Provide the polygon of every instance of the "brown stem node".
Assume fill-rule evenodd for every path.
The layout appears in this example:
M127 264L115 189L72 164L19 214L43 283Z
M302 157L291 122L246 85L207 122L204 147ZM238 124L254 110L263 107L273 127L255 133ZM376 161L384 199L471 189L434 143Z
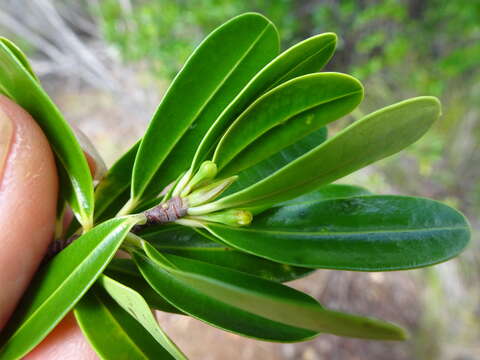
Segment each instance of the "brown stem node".
M172 198L168 201L164 203L158 205L144 212L145 217L146 216L148 225L157 224L164 224L168 223L173 222L183 217L187 214L188 207L186 205L185 201L177 196Z

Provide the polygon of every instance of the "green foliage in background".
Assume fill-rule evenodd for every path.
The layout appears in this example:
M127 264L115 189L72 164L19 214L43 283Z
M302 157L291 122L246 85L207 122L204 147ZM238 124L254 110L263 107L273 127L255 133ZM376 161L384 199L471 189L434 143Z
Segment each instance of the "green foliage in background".
M172 77L178 71L194 48L198 45L208 32L223 22L225 18L232 17L239 13L260 10L271 18L273 22L286 31L290 32L291 27L288 23L294 19L288 14L291 0L281 0L277 1L259 0L234 1L230 0L201 0L194 3L187 1L138 1L126 2L115 0L106 0L99 2L98 6L91 7L92 12L98 17L103 34L113 44L117 46L125 60L133 61L145 61L151 65L155 71L166 77ZM289 40L293 35L282 33ZM132 6L125 6L128 2Z
M355 75L363 79L382 71L386 76L393 67L403 68L405 72L415 69L407 80L411 88L440 95L454 77L477 71L480 60L480 50L478 17L480 6L478 2L465 0L450 2L440 0L412 1L387 0L366 2L353 0L301 1L288 0L274 1L248 0L244 1L228 0L203 0L195 2L195 6L186 1L130 1L107 0L100 2L99 8L92 8L99 16L104 34L113 44L118 46L123 56L129 60L148 60L155 63L155 67L168 69L167 74L177 71L187 56L209 30L221 23L224 18L242 11L260 11L268 16L282 29L282 42L287 46L302 38L328 30L341 34L335 63L344 66ZM389 83L397 88L404 86L401 75L397 72L390 72Z

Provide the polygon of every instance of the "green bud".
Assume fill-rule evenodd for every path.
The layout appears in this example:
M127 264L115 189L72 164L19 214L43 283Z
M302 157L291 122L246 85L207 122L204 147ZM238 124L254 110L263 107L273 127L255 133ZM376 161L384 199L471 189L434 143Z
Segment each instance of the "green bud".
M183 193L183 189L186 187L190 180L192 175L192 171L190 170L188 170L180 179L175 186L171 194L172 197L179 196L182 191Z
M215 199L233 183L239 176L233 176L228 178L217 181L211 184L205 186L193 192L189 195L186 198L189 207L194 207L199 205L204 204Z
M221 223L226 225L235 226L242 226L249 225L251 222L253 217L251 212L245 210L233 209L222 211L199 216L193 216L190 218L197 220L201 220L211 222Z
M176 220L175 223L181 225L189 227L198 228L203 228L203 224L200 221L188 218L183 218Z
M197 172L184 188L180 195L182 197L186 196L194 189L200 184L213 179L217 173L217 166L214 162L210 161L204 161Z

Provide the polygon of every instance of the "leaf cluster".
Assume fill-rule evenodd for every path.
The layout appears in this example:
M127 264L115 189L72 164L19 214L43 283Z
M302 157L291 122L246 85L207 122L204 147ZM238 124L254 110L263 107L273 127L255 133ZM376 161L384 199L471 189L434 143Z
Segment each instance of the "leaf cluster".
M336 47L336 37L332 32L313 36L280 53L277 28L260 14L248 13L234 18L213 31L196 49L171 84L142 139L118 160L95 189L83 153L67 123L43 90L21 51L5 38L0 43L0 90L32 114L45 132L57 157L63 182L61 202L70 204L76 217L64 236L83 235L43 266L1 338L1 359L19 359L32 349L72 310L88 340L103 359L186 358L162 330L151 313L154 309L191 316L221 329L257 339L284 342L304 341L323 333L368 339L403 340L407 333L396 325L376 319L330 310L313 298L284 284L318 269L381 271L418 268L447 260L462 252L471 234L465 217L454 209L433 200L401 196L375 195L360 187L331 183L361 168L397 152L418 140L440 116L440 104L434 97L420 97L402 101L369 114L328 139L326 125L352 112L363 98L363 87L358 80L346 74L319 72L329 61ZM119 248L129 253L128 259L112 259Z

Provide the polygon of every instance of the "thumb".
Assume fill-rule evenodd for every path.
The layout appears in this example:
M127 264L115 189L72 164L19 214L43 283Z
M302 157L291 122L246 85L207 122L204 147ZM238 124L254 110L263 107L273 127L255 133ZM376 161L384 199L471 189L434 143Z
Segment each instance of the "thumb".
M48 142L40 128L28 113L4 96L0 94L0 249L0 283L2 287L0 294L0 330L4 326L39 265L52 238L55 222L58 182L54 158Z

